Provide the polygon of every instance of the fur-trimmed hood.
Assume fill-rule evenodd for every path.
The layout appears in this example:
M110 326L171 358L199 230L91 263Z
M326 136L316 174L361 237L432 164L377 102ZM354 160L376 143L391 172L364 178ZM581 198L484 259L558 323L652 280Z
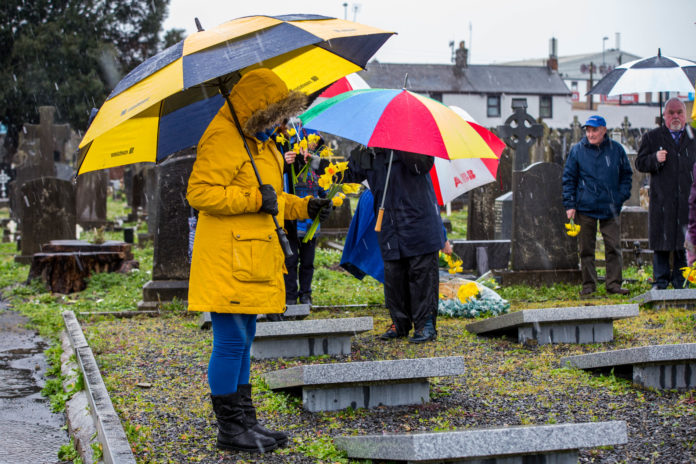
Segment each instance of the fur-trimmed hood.
M244 131L246 136L251 136L274 126L286 119L303 111L307 102L307 97L303 93L295 91L289 91L285 83L272 71L268 69L262 68L246 73L230 92L230 99ZM234 124L228 105L224 105L223 114Z

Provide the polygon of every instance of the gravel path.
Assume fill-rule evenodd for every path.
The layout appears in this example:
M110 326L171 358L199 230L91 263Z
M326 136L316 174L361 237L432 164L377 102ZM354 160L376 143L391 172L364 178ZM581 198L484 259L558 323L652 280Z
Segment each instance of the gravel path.
M112 320L83 321L83 328L99 362L105 381L140 462L263 463L285 463L350 462L334 450L330 437L345 434L397 433L515 425L622 420L628 423L629 443L621 446L580 450L581 463L696 463L696 392L658 392L635 389L625 380L557 367L562 356L651 344L696 342L696 324L692 311L642 311L640 317L615 323L615 342L599 345L523 346L506 339L481 339L464 331L467 320L439 319L439 342L414 346L402 340L384 343L375 337L387 327L384 309L366 309L349 314L322 312L313 318L373 315L376 329L355 338L351 357L252 361L252 375L260 419L269 427L285 430L293 437L289 447L264 455L225 453L216 450L214 417L208 399L206 372L212 337L209 331L200 331L192 315ZM408 358L463 355L467 368L467 375L432 382L430 403L425 405L313 414L303 410L298 399L264 390L261 373L305 363L317 363Z

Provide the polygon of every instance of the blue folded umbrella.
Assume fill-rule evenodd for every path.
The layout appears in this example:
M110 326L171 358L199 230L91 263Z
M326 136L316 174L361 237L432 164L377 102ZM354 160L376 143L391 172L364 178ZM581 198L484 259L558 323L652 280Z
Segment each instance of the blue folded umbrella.
M377 235L375 231L376 217L374 213L374 200L371 191L366 190L361 196L352 219L346 239L341 259L340 266L360 280L369 275L384 284L384 267Z

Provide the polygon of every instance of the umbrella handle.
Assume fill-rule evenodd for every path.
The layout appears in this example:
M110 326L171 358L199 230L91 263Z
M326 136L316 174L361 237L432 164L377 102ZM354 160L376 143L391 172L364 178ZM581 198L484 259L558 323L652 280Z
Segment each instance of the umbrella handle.
M381 207L378 212L378 216L376 222L375 229L374 229L377 233L381 231L382 222L384 214L384 209L385 208Z

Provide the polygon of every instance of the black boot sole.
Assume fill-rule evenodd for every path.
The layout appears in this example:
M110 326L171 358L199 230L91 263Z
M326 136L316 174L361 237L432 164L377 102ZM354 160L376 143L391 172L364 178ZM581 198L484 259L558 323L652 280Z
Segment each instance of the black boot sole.
M240 451L252 453L257 453L262 454L271 451L275 450L279 446L277 441L272 445L261 447L263 448L255 447L250 448L237 446L234 445L217 442L216 445L218 449L229 451Z

